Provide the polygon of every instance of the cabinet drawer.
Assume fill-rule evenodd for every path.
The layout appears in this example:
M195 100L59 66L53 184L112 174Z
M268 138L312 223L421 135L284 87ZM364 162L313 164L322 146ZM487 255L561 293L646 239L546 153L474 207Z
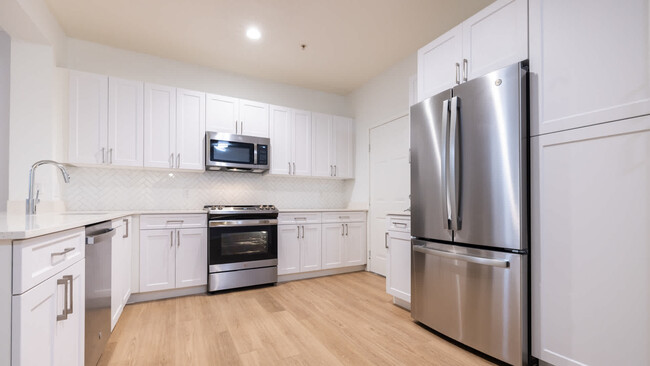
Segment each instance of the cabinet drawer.
M184 215L142 215L140 218L140 229L143 230L163 229L182 228L198 228L207 227L207 214L186 214Z
M278 218L278 223L281 224L313 224L313 223L317 224L321 223L321 213L315 213L293 212L291 213L279 213Z
M366 222L366 212L327 212L322 214L322 223L332 223L353 222Z
M13 294L21 294L75 262L85 257L85 229L83 227L39 237L23 240L13 241Z
M390 231L403 232L410 233L410 221L411 223L410 217L406 216L392 216L388 215L387 218L387 230Z

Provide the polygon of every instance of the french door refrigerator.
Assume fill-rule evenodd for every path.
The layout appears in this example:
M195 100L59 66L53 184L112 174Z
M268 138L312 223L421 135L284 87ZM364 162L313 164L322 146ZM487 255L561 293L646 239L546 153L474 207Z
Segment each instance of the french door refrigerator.
M526 62L520 62L459 85L411 107L411 126L412 294L411 313L413 318L442 334L499 360L515 365L528 365L529 335L528 277L528 127Z

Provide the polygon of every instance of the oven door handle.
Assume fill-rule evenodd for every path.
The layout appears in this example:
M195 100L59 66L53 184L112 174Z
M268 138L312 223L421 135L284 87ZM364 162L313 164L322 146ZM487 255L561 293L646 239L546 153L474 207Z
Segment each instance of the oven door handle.
M262 219L260 220L213 220L209 221L209 227L220 227L249 226L261 226L278 225L278 219Z

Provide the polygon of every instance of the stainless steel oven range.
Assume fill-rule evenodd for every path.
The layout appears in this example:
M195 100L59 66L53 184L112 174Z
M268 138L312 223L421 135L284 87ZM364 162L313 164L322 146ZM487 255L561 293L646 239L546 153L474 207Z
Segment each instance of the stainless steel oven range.
M209 263L208 288L210 292L222 290L277 282L277 224L278 210L272 205L246 206L232 206L208 205L204 207L208 212L208 259Z

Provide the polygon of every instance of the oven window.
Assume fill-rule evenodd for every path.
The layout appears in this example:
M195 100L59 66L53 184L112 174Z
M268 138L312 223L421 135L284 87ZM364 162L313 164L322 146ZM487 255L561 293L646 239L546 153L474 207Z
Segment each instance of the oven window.
M210 157L211 161L233 163L254 164L254 144L217 140L211 140L210 144L211 148Z
M268 231L257 231L259 232L235 233L223 233L221 239L221 253L223 256L244 255L250 255L263 254L268 252Z

